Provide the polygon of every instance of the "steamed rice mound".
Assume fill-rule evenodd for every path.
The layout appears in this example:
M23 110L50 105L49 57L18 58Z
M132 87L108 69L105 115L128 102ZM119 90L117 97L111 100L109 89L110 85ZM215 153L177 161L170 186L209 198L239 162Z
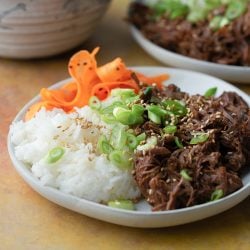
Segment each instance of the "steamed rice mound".
M58 108L52 111L40 110L32 120L26 122L20 121L12 124L10 129L11 133L11 140L14 146L16 158L23 162L30 168L33 175L39 179L43 185L54 187L66 193L82 198L96 202L105 202L116 199L134 199L141 195L131 174L131 170L122 170L109 162L105 155L101 155L96 152L96 147L98 139L101 134L110 135L112 127L101 121L100 117L87 106L86 106L68 115ZM57 146L64 147L65 152L62 158L58 161L52 164L47 163L46 158L49 151Z

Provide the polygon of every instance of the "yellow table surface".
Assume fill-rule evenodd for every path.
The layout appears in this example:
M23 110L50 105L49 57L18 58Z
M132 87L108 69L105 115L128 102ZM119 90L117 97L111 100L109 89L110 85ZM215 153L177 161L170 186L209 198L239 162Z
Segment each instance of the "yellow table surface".
M250 197L228 211L201 221L179 226L161 229L138 229L119 226L96 220L63 208L47 200L31 189L15 171L9 158L6 145L6 139L10 123L22 106L38 93L40 89L68 77L67 64L70 57L79 48L66 54L47 59L25 61L0 59L0 250L14 249L21 250L39 250L43 249L54 250L95 249L136 249L140 250L153 249L250 249ZM124 20L128 0L113 0L108 12L93 36L80 47L91 50L99 44L102 48L98 56L98 62L102 64L120 55L128 65L162 65L149 56L135 43L130 35L128 27ZM236 85L246 92L250 93L250 85Z

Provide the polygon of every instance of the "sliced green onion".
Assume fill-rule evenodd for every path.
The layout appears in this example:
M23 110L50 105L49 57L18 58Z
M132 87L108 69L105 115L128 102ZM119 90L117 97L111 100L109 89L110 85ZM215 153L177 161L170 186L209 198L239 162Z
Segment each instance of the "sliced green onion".
M234 0L220 0L222 4L226 5L227 4L228 4L232 1ZM209 1L210 0L208 0L208 1Z
M229 20L233 20L241 16L247 9L247 1L232 1L228 6L227 10L226 11L225 15Z
M102 122L103 121L108 124L114 124L116 121L115 117L111 114L105 114L101 115Z
M205 133L198 133L193 135L195 136L191 139L190 144L194 145L197 144L202 143L208 140L209 136L209 134Z
M47 160L46 158L47 163L51 164L56 162L61 159L64 154L65 151L64 148L60 147L56 147L51 150L49 152L47 156Z
M136 119L134 124L142 124L144 121L142 114L141 116L137 115L135 115L135 117Z
M132 107L132 111L134 115L135 114L139 116L140 116L144 113L144 109L145 110L143 106L138 104L134 104Z
M218 189L214 191L211 195L211 201L214 201L219 199L223 197L224 195L224 193L222 189Z
M138 145L137 150L142 151L144 150L145 151L150 149L156 146L157 144L157 137L153 136L149 137L148 137L145 144L141 145Z
M143 93L146 97L147 96L152 93L152 91L153 87L150 86L146 88Z
M101 103L99 99L95 96L91 96L93 97L90 97L89 101L89 105L92 109L97 110L99 110L101 107Z
M119 126L115 126L112 131L110 139L110 142L113 147L117 149L123 149L125 147L127 139L127 134L124 129Z
M124 170L129 169L131 169L132 165L132 160L129 156L128 154L124 153L124 151L118 150L114 150L109 154L109 158L112 163L119 168Z
M101 135L98 140L97 146L97 150L101 153L104 154L108 154L112 152L113 150L113 148L110 144L107 139L104 135Z
M167 113L168 112L159 106L157 105L148 105L146 109L151 112L152 112L161 117L166 115Z
M161 117L158 115L150 111L148 111L148 116L149 120L150 120L155 123L157 124L161 124Z
M188 170L186 169L182 169L180 172L180 174L183 178L184 179L188 181L192 181L192 177L188 174Z
M206 9L211 10L212 10L221 6L222 2L221 0L205 0L205 5Z
M114 102L110 105L100 110L101 114L113 114L113 112L114 108L119 107L125 107L124 103L119 101L116 101Z
M165 105L166 110L170 111L176 115L181 116L185 116L187 113L187 109L180 101L176 100L166 100L164 101L163 102L164 107Z
M215 96L215 95L217 91L217 87L214 87L210 88L205 92L204 97L208 98L211 97Z
M186 5L182 4L183 5L178 6L178 8L176 8L173 10L172 11L170 15L170 19L176 19L176 18L185 16L188 12L189 9L188 8Z
M139 100L140 100L140 99L139 95L137 95L135 96L126 98L124 101L126 104L130 104L135 102Z
M129 89L115 88L117 89L113 89L111 92L111 96L117 97L115 96L120 96L123 101L128 98L136 96L135 92L133 91L135 90Z
M216 16L210 21L209 26L212 30L217 30L229 24L230 23L229 19L225 18L227 17L220 16Z
M135 208L134 203L130 200L113 200L115 201L110 201L108 202L108 206L115 208L122 209L131 210L135 210Z
M154 11L157 16L159 16L163 15L166 11L166 5L164 3L160 2L157 2L159 3L153 5Z
M140 134L136 137L139 144L141 141L142 141L146 140L146 133L142 133Z
M183 3L179 0L161 0L154 4L153 6L154 12L155 10L156 15L160 15L160 16L166 13L167 13L170 19L174 19L178 17L184 16L188 11L189 10L187 5Z
M224 17L223 17L220 23L220 28L221 28L229 24L230 22L230 20L228 18Z
M127 144L129 148L133 150L137 147L138 143L138 141L136 137L137 136L132 135L134 134L127 133Z
M182 143L177 136L176 138L175 136L175 144L176 144L178 148L183 148L183 144Z
M207 16L208 10L204 8L199 8L195 7L197 8L193 8L189 14L188 13L187 19L189 22L194 23L201 21L204 21L205 20Z
M125 108L119 107L115 107L113 111L113 114L116 119L116 120L125 125L131 125L136 124L137 119L137 115L132 112L132 111Z
M177 131L177 127L174 125L169 125L165 127L164 126L163 131L167 134L173 134Z

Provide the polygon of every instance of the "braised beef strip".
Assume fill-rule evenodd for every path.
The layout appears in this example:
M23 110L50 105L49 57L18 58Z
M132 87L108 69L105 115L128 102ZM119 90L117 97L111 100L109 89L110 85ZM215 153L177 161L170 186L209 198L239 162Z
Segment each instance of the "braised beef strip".
M245 14L236 19L232 22L216 31L209 28L209 21L215 16L219 14L224 14L225 10L223 7L216 9L209 15L207 20L192 24L182 17L173 20L163 17L156 19L152 18L153 14L150 8L138 2L133 2L130 7L129 16L129 21L135 25L147 38L156 44L171 51L190 57L211 62L230 65L246 66L250 66L250 3L248 4L248 8Z
M237 94L233 92L225 92L217 98L206 98L200 95L189 95L181 91L174 85L170 85L162 90L154 89L150 95L146 97L142 93L141 98L144 102L149 104L153 101L165 98L184 101L188 110L187 115L178 119L176 134L164 134L162 126L149 121L137 126L134 131L139 134L144 131L148 136L152 135L157 136L158 141L156 146L148 150L137 151L135 155L135 162L134 177L143 195L152 206L154 211L175 209L187 207L207 202L211 200L211 196L215 190L221 190L225 196L241 188L243 184L240 176L243 169L249 167L250 157L250 109L244 100ZM195 132L200 133L204 133L208 135L208 139L201 143L191 145L190 142ZM174 141L177 136L182 143L184 148L179 148ZM180 174L183 169L188 173L190 180L188 180Z

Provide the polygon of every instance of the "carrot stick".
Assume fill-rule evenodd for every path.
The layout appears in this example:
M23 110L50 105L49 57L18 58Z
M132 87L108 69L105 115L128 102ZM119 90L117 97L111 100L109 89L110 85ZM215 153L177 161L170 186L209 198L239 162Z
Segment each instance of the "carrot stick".
M25 115L24 120L27 121L34 117L37 112L43 107L47 109L45 110L51 110L56 107L54 104L50 103L47 101L40 101L40 102L33 104L28 110ZM59 108L58 106L57 108Z
M151 84L155 83L160 88L162 88L162 82L170 77L167 74L149 77L146 76L138 72L135 72L136 78L132 76L133 71L127 68L121 58L117 58L110 62L100 67L97 67L97 63L95 57L99 50L99 46L90 53L85 50L80 51L72 56L70 59L68 67L69 73L73 79L73 81L66 84L60 88L52 90L43 88L40 92L41 101L31 106L27 113L26 112L25 120L31 119L43 106L48 110L54 109L54 107L63 109L66 112L73 112L75 107L82 107L88 104L90 97L94 95L103 100L108 97L112 89L117 88L129 88L134 89L135 93L139 92L139 88L138 81L147 84Z
M97 69L97 74L102 82L107 82L122 81L130 79L130 74L131 74L130 70L127 69L121 58L116 58L116 59L98 68Z

